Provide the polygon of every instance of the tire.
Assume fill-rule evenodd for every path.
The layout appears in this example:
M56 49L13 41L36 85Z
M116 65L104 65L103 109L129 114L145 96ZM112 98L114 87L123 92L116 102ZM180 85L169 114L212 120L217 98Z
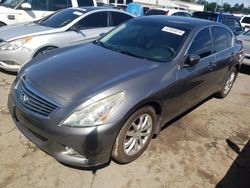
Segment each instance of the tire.
M121 164L124 164L129 163L133 161L139 157L147 148L152 138L156 122L156 114L154 108L153 108L149 106L146 106L138 110L132 115L130 117L123 126L118 135L115 142L112 152L112 158L117 162Z
M221 90L215 94L215 97L218 98L224 98L228 95L231 90L236 79L238 73L236 69L237 68L233 68L233 69L229 74Z
M54 49L56 49L56 47L46 47L41 49L35 53L34 57L41 55L42 55L51 51Z

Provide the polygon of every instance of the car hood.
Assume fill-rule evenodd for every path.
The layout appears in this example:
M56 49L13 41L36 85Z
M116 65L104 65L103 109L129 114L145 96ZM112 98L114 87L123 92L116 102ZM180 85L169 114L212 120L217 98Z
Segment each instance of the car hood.
M140 59L109 50L91 43L82 46L72 47L70 48L60 49L60 53L54 53L49 56L40 57L38 61L26 69L26 76L36 84L50 92L67 100L73 100L71 101L81 100L96 93L109 88L141 74L149 71L154 68L158 67L158 63L152 62L146 62L146 60Z
M47 27L33 23L34 22L30 22L28 23L16 24L3 27L0 28L0 38L5 41L8 41L16 39L27 36L33 36L42 34L46 34L54 32L58 32L58 30L53 28Z

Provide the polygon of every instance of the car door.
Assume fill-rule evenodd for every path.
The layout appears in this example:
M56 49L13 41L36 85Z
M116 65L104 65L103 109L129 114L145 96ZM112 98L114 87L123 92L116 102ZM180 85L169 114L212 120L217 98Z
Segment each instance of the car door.
M233 38L234 38L232 32L225 28L226 27L217 26L213 26L211 29L214 46L214 53L216 61L216 65L214 73L214 77L216 80L217 89L221 89L219 88L222 87L223 83L229 72L229 66L233 64L235 53L234 55Z
M49 8L49 0L26 0L22 3L28 3L31 5L31 9L26 9L28 10L22 9L22 5L19 6L16 11L17 11L17 22L27 22L37 20L42 18L54 12L52 11L50 11Z
M79 43L93 41L98 38L101 33L105 33L109 31L112 27L109 27L109 21L108 12L106 11L97 11L99 12L94 12L90 14L83 18L75 24L72 26L71 30L74 30L74 39L70 42L75 43Z
M215 57L212 52L213 48L211 34L210 29L211 28L207 27L198 32L191 43L186 55L186 57L192 55L196 55L200 56L199 62L195 65L191 66L187 64L185 59L180 68L177 72L177 83L178 87L177 87L175 92L177 101L175 103L169 111L169 113L175 111L177 114L184 111L203 99L204 99L210 95L214 92L214 88L215 78L213 77L214 73L214 69Z
M239 36L239 38L243 43L244 50L245 54L248 54L246 55L250 56L250 30L248 31L243 34Z

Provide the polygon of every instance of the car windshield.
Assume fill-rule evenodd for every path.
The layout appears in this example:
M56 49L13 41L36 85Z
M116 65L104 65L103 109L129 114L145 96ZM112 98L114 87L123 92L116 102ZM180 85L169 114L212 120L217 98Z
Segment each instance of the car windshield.
M164 62L172 60L177 54L185 39L189 32L189 29L177 25L160 23L149 21L146 22L141 20L132 20L121 25L105 36L98 41L96 41L96 44L112 50L121 53L143 59L146 59L160 62Z
M194 12L192 16L193 17L203 19L214 21L217 21L218 15L213 13L201 12Z
M243 23L250 24L250 17L244 17L241 22Z
M1 5L7 7L14 8L20 3L24 0L7 0Z
M61 11L60 11L46 17L47 18L42 19L37 23L39 24L48 27L56 28L60 28L65 26L72 22L74 20L83 15L86 11L82 10L74 9L66 9Z

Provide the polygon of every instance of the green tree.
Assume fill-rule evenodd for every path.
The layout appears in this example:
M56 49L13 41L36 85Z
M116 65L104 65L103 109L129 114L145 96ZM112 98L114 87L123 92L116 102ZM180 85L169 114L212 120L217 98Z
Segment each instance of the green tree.
M230 12L232 7L231 6L230 4L226 3L224 3L223 6L223 10L226 12Z

